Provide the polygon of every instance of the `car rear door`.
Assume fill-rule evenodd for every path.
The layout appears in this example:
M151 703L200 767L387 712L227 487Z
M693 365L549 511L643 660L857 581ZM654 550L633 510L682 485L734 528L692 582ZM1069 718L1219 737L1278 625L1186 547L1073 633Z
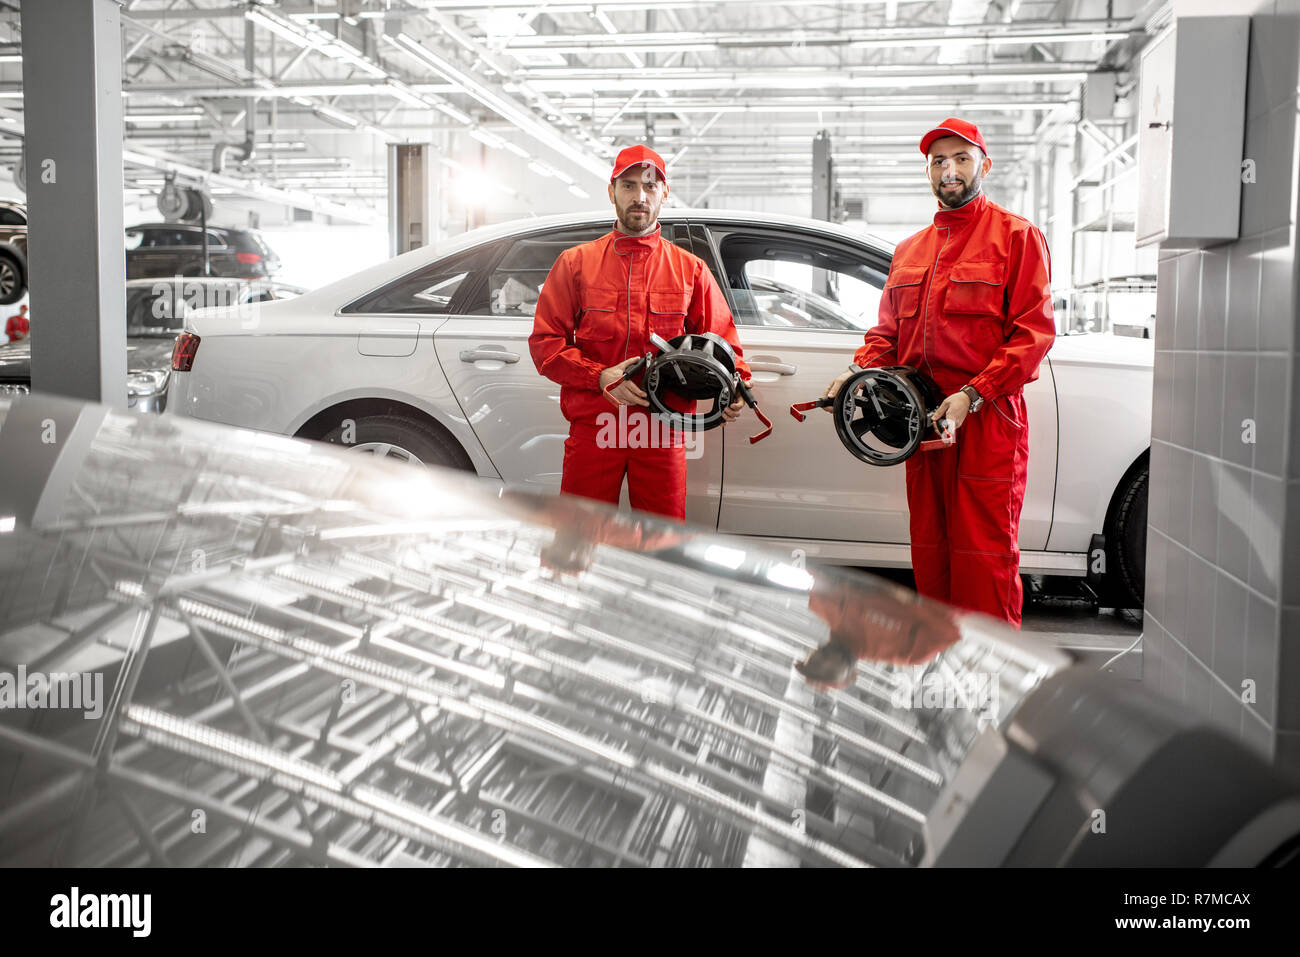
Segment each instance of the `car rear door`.
M546 491L559 491L563 460L563 445L569 429L559 409L560 386L537 373L528 348L536 299L551 267L564 249L599 238L610 230L607 220L582 226L562 226L501 241L481 284L469 299L457 303L457 312L435 332L434 341L440 364L467 420L495 467L508 484ZM721 488L721 449L714 449L713 454L688 462L687 520L712 527L716 525ZM663 235L689 248L689 236L686 223L665 223Z
M175 247L180 238L173 227L144 226L126 230L126 246L127 278L161 278L179 274L172 268L175 262Z

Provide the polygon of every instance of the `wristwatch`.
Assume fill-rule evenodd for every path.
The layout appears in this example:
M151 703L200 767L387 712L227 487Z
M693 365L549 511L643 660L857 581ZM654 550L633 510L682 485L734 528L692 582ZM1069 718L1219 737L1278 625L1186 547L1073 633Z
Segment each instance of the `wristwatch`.
M964 392L971 401L969 412L973 413L978 412L984 403L984 399L972 385L963 385L960 391Z

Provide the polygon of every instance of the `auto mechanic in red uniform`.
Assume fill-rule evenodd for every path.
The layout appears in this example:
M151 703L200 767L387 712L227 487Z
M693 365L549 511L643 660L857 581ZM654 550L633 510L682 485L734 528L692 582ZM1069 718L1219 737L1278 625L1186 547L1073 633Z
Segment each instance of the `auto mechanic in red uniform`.
M1043 233L1029 222L986 199L981 184L992 164L977 126L951 117L921 139L931 187L940 204L931 225L903 241L896 250L880 304L879 320L853 358L857 367L907 365L929 374L946 396L934 417L950 419L957 430L956 446L914 453L905 463L913 569L920 594L1020 624L1022 600L1017 537L1027 475L1028 431L1023 386L1034 380L1056 334L1050 289L1050 257ZM855 368L833 381L825 394L833 396Z
M5 331L8 342L16 342L28 337L30 330L30 323L28 317L28 306L24 304L20 307L20 311L7 319Z
M664 160L650 148L638 144L618 153L608 190L618 218L614 230L599 239L564 250L548 274L536 306L529 351L540 373L561 385L561 410L571 426L564 453L561 492L617 504L626 474L631 507L681 520L685 518L686 470L684 435L673 430L668 441L648 443L634 437L658 436L666 430L648 414L646 393L630 380L604 392L622 376L624 368L646 353L652 331L667 340L686 333L713 332L725 338L734 350L742 378L750 378L726 299L704 262L661 237L657 216L669 190ZM626 405L626 425L616 442L608 442L601 415L615 416ZM722 413L728 422L737 418L743 403L740 398Z

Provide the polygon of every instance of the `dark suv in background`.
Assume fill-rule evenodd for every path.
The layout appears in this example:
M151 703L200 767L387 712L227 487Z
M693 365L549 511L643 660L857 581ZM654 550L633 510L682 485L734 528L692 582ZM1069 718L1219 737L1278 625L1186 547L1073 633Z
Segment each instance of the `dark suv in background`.
M202 233L200 225L176 222L140 224L126 229L126 270L128 279L204 275ZM208 260L212 276L252 279L271 277L280 267L280 260L257 231L208 226Z
M296 297L305 292L303 288L269 280L239 280L223 277L194 277L181 280L141 279L126 281L126 310L127 384L128 408L142 412L160 412L165 408L170 382L171 356L177 333L182 331L186 315L193 309L209 307L244 306ZM0 395L27 394L31 391L31 359L32 337L0 346ZM38 325L33 334L40 338Z
M22 203L10 200L0 200L0 305L13 304L22 298L27 290L27 237L28 231L26 209Z

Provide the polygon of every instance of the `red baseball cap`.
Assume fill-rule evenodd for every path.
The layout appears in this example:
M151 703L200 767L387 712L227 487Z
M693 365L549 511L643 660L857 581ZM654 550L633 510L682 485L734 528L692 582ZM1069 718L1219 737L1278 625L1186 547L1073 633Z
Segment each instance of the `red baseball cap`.
M936 139L948 136L957 136L979 147L986 157L988 151L981 133L975 124L953 117L944 120L940 125L926 133L920 141L920 150L922 154L928 156L930 146Z
M665 182L667 181L666 164L660 155L645 145L638 144L626 148L619 152L614 164L610 179L611 183L630 168L641 165L648 165L654 167Z

